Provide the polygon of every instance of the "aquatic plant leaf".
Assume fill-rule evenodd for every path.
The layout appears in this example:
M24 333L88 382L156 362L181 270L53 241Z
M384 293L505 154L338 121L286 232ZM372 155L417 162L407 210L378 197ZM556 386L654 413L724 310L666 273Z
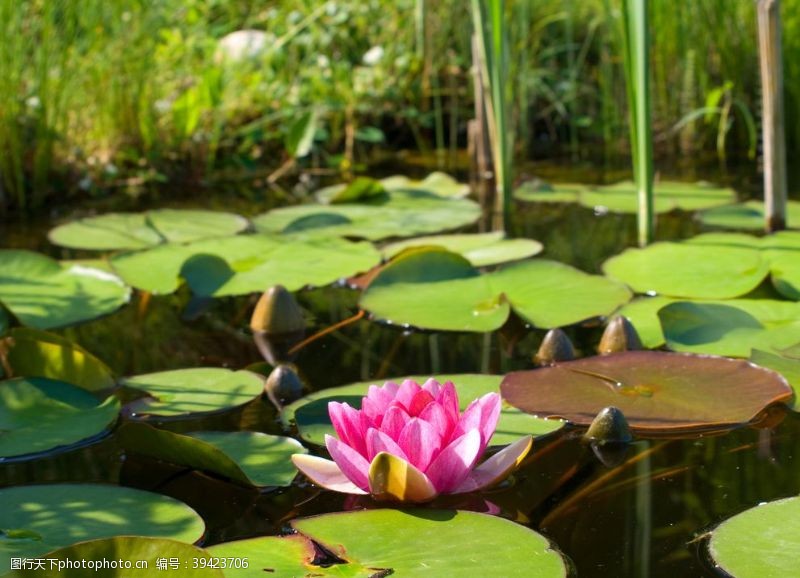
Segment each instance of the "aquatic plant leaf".
M37 534L40 539L16 540L0 540L0 568L9 568L10 557L36 557L59 548L81 541L125 535L162 537L190 543L199 539L205 531L205 525L201 517L190 507L170 497L127 487L97 484L41 484L0 489L0 528L22 529Z
M35 377L43 377L63 381L90 391L109 389L115 387L115 379L109 367L103 362L77 344L59 335L30 328L15 328L9 334L10 340L6 342L7 352L7 359L14 376Z
M379 262L380 254L367 242L354 243L341 239L292 239L263 235L240 235L226 238L202 241L184 245L168 244L145 251L116 255L111 260L113 267L126 282L139 289L162 294L173 292L179 287L183 276L196 295L217 297L261 292L271 285L281 284L292 292L307 285L323 286L371 268Z
M214 412L242 405L261 395L264 384L264 378L248 371L235 371L219 368L190 368L145 374L121 379L123 385L142 390L151 396L132 402L134 414L155 415L167 417L196 413Z
M613 406L622 411L632 429L642 434L670 434L726 428L751 422L766 407L774 403L789 402L793 392L784 379L774 372L754 366L746 361L715 357L653 351L630 351L615 354L586 358L529 371L512 372L506 376L501 385L502 397L516 408L541 416L559 416L579 425L588 426L602 408Z
M318 121L318 116L316 108L302 114L290 125L288 134L285 139L285 147L290 156L294 158L302 158L309 154L311 150Z
M5 309L3 307L1 302L0 305L0 336L3 336L6 332L11 323L11 321Z
M639 336L643 346L647 349L657 348L665 344L665 340L658 315L658 311L663 307L676 301L676 299L662 296L646 297L637 298L618 309L615 314L626 317L631 321Z
M361 201L367 200L371 197L387 197L387 193L394 191L419 191L445 198L463 198L469 195L470 189L469 185L457 181L447 174L438 171L429 174L424 180L415 180L402 175L395 175L379 180L372 179L367 177L358 177L351 183L342 183L323 188L315 192L314 196L320 203L327 204Z
M630 292L623 285L599 276L593 276L561 263L543 260L524 261L481 275L462 257L435 247L425 247L401 254L377 273L361 296L360 306L382 320L395 324L431 329L458 331L493 331L505 323L511 307L520 317L538 327L549 328L572 324L611 312L630 298Z
M760 504L724 521L711 532L708 547L711 556L721 569L729 575L738 578L783 578L797 573L797 562L800 557L800 497L788 498Z
M763 205L761 201L754 200L743 203L710 209L701 213L700 217L703 225L733 229L764 230L765 226L765 219ZM789 200L787 204L787 228L800 228L800 202Z
M286 406L281 413L281 420L285 427L289 427L292 422L296 423L301 440L324 446L326 434L335 435L328 413L328 403L332 401L347 402L350 406L360 409L362 397L366 395L370 385L375 384L381 385L385 381L392 381L398 384L407 379L422 383L432 376L404 376L384 379L379 384L375 381L366 381L317 391ZM506 445L518 441L520 437L526 435L543 436L558 430L565 424L561 421L540 419L504 404L502 408L498 424L490 444L494 446ZM499 391L499 386L503 376L474 374L452 374L435 377L441 383L452 381L456 387L462 412L474 400L487 393Z
M212 554L196 546L175 540L137 536L119 536L111 538L83 541L48 553L42 557L48 560L43 569L18 570L3 576L7 578L82 578L89 576L100 578L163 578L166 569L159 567L159 561L167 561L166 572L175 572L186 578L225 578L226 574L211 560ZM50 560L75 563L82 560L97 562L97 568L64 568L59 571L56 561L51 564ZM110 561L121 561L132 564L132 568L102 568L103 560ZM144 569L134 566L140 561L148 563ZM178 560L177 568L171 565L171 560Z
M84 390L64 382L41 378L24 378L20 377L0 382L0 457L12 457L37 453L68 446L96 436L107 430L116 419L119 412L119 402L112 396L101 403L93 396Z
M363 202L380 199L387 199L388 195L387 191L379 181L368 177L358 177L350 183L328 187L317 192L315 196L320 202L331 204L341 204Z
M297 473L290 459L293 454L308 452L300 443L291 438L250 431L220 432L212 431L202 431L180 434L155 428L143 423L130 422L123 425L116 434L120 442L126 450L150 456L168 462L219 474L246 485L261 486L288 486Z
M542 244L532 239L506 239L502 232L478 234L463 234L424 236L393 243L383 247L381 251L385 258L390 259L406 249L414 247L429 246L435 246L461 255L465 258L475 267L480 267L514 261L534 256L543 250Z
M658 313L667 344L672 350L748 358L754 348L779 350L800 342L800 303L763 299L737 299L721 302L703 303L677 302L660 309Z
M622 253L607 260L602 267L607 276L626 283L638 293L653 293L666 296L701 299L728 299L743 295L756 288L767 275L769 270L769 263L761 257L758 251L749 248L658 242L645 248L627 249Z
M254 218L253 223L259 232L276 234L301 233L308 235L328 237L339 236L378 240L393 237L406 237L452 230L474 223L480 218L481 213L479 205L471 200L443 198L429 192L416 190L397 190L389 193L387 197L366 203L353 203L330 205L311 204L275 209Z
M130 300L130 290L118 277L93 268L77 265L64 265L42 254L25 250L0 250L0 302L8 308L21 324L39 329L48 329L67 326L90 320L113 312Z
M694 211L729 204L736 201L736 193L732 188L721 187L705 182L692 183L672 181L662 181L654 184L654 209L656 213L665 213L674 210ZM635 184L629 181L624 181L615 184L593 188L582 193L579 200L581 204L590 208L612 212L636 214L638 207L637 194Z
M800 411L800 358L795 358L764 351L753 349L749 360L758 365L778 372L785 378L794 391L795 395L789 406L793 411Z
M513 195L515 199L526 202L563 203L577 202L580 198L581 194L589 190L587 185L571 183L549 183L538 180L535 180L524 183L513 191Z
M128 249L142 249L169 242L182 243L207 238L234 235L248 228L249 222L239 215L224 212L200 210L166 209L159 209L140 213L110 213L93 217L84 218L55 227L48 235L49 240L56 245L73 248L104 251Z
M566 566L560 555L551 549L547 539L532 530L502 518L468 511L380 509L328 514L293 521L292 525L296 530L324 547L347 562L371 569L374 575L382 572L400 576L451 576L484 575L511 577L535 576L545 578L566 576ZM469 554L462 548L454 548L454 544L469 544Z

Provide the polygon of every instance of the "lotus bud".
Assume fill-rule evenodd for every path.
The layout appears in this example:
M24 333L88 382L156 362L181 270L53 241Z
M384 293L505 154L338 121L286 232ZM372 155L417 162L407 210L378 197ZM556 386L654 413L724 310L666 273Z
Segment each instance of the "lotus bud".
M628 319L623 316L615 316L608 324L603 334L597 351L602 355L627 351L642 350L643 346L636 330Z
M601 410L594 419L584 435L584 440L603 444L612 443L622 443L626 444L632 441L633 437L630 430L627 420L621 410L616 407L610 406Z
M302 339L305 329L305 322L300 308L292 294L281 285L272 286L261 296L252 315L250 325L254 335L254 339L262 355L270 364L275 365L282 361L290 361L292 356L288 354L292 346Z
M280 409L286 404L290 403L302 397L303 393L303 384L296 372L290 365L278 365L270 374L265 383L264 392L276 407Z
M560 362L574 360L576 356L573 345L568 336L559 327L548 331L534 357L534 362L540 365L551 365Z

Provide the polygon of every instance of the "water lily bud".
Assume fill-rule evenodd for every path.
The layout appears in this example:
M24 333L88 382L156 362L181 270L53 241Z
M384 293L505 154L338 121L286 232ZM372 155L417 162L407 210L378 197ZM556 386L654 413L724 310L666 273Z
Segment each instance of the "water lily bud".
M626 351L643 350L643 346L636 330L628 319L623 316L615 316L608 324L603 334L597 351L602 355Z
M534 357L534 362L540 365L551 365L558 362L574 360L576 356L572 342L562 329L556 328L548 331Z
M603 443L627 443L631 442L633 438L627 421L622 411L618 408L610 406L601 410L594 419L584 435L584 440L592 442Z
M300 398L303 394L303 384L296 372L290 365L278 365L270 374L265 383L264 391L271 401L279 408Z
M253 312L250 325L254 335L254 340L262 355L270 364L275 365L281 361L291 361L292 356L288 354L291 347L302 339L305 329L305 322L300 308L292 294L280 285L275 285L267 290L260 298Z

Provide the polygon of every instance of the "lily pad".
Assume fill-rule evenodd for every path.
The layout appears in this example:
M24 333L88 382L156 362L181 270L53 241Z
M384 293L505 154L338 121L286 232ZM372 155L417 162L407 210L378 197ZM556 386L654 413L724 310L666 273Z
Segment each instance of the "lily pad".
M117 255L112 258L112 266L125 281L138 289L163 294L175 291L184 277L196 295L217 297L260 292L273 285L280 283L292 292L307 285L323 286L371 268L379 262L381 256L368 242L354 243L341 239L289 239L263 235L241 235L222 239L208 240L184 245L170 244L143 251Z
M762 299L739 299L722 302L706 303L680 302L673 303L659 310L658 314L668 346L673 350L748 358L754 348L779 350L800 342L800 303Z
M630 299L630 292L623 285L599 276L593 276L558 262L543 260L523 261L483 275L461 256L433 247L425 247L403 253L383 268L374 278L361 296L360 306L386 322L429 329L459 331L493 331L504 324L512 307L520 317L538 327L549 328L572 324L591 318L608 314Z
M31 569L15 571L4 576L8 578L82 578L89 576L100 578L161 578L170 572L179 573L182 578L226 578L223 572L212 559L210 553L196 546L174 540L136 536L120 536L116 537L85 541L50 552L43 556L46 560L44 569ZM96 567L76 568L66 568L66 561L81 563L96 563ZM111 567L111 561L122 561L121 565ZM64 567L59 570L58 561L63 563ZM109 561L109 567L103 567L104 561ZM159 561L166 566L160 568Z
M797 562L800 557L800 497L792 497L767 503L762 503L723 522L712 531L708 547L712 558L729 575L738 578L783 578L797 574Z
M704 225L734 229L765 230L765 220L763 202L754 200L743 203L715 208L701 213L700 218ZM791 228L800 228L800 201L787 201L787 226Z
M289 427L291 422L295 422L301 439L319 445L324 445L325 434L335 435L328 413L328 403L332 401L347 402L353 407L360 408L361 401L374 381L365 381L317 391L286 406L281 413L281 420L285 427ZM490 444L495 446L506 445L514 442L524 435L542 436L556 431L564 425L562 421L541 419L505 405L502 409L497 428ZM459 396L460 406L463 411L474 400L487 393L498 391L502 377L498 375L466 374L454 374L435 377L440 382L452 381L455 385ZM408 376L384 379L400 383L407 378L422 383L431 376Z
M235 558L248 560L248 568L225 568L225 578L252 578L255 568L267 576L284 577L296 576L300 577L329 578L346 576L350 578L370 578L375 572L363 568L361 574L353 568L354 564L345 563L348 573L343 575L339 564L328 568L312 564L317 556L315 545L310 540L298 534L283 537L266 536L217 544L206 549L212 556L226 559Z
M286 486L290 484L297 472L290 459L292 454L308 453L299 442L290 438L249 431L223 432L208 431L179 434L154 428L143 423L127 423L119 429L118 438L125 449L169 462L201 470L217 473L246 485L263 486Z
M669 304L675 302L674 298L657 296L653 297L640 297L622 306L616 313L629 319L636 330L644 347L648 349L657 348L665 344L665 340L658 315L659 310Z
M22 324L40 329L57 328L90 320L113 312L129 301L130 291L118 277L93 268L77 265L66 266L44 255L26 250L0 250L0 300Z
M171 538L178 541L193 542L199 539L205 531L204 522L194 510L173 498L132 488L97 484L43 484L0 489L0 528L24 530L30 538L24 539L0 540L0 568L9 568L10 557L34 557L80 541L124 535L134 535Z
M465 258L475 267L480 267L514 261L534 256L543 250L542 244L537 241L529 239L505 239L502 232L495 233L450 235L425 236L398 242L383 247L382 252L385 258L392 258L407 248L426 246L435 246L461 255Z
M219 368L192 368L145 374L122 379L124 385L142 390L151 396L135 402L135 414L154 415L167 417L220 411L245 404L260 396L263 390L264 378L248 371L235 371Z
M29 328L15 328L10 333L7 342L7 360L15 376L42 377L64 381L90 391L109 389L115 387L115 380L109 366L78 345L59 335Z
M474 223L480 218L481 212L479 205L471 200L443 198L425 191L411 190L398 190L389 192L387 197L367 203L353 203L330 205L312 204L276 209L256 217L253 222L257 230L264 233L297 234L329 237L336 236L361 238L373 241L393 237L406 237L452 230Z
M616 354L587 358L529 371L514 372L507 375L501 385L502 396L513 406L537 415L562 417L576 424L588 426L600 410L609 406L618 407L624 414L632 429L641 433L668 434L716 430L752 422L764 408L774 403L789 402L793 392L784 379L774 372L757 367L746 361L715 357L652 351L632 351Z
M73 444L93 437L105 431L116 420L119 410L119 403L113 396L100 404L95 397L83 390L67 383L41 378L17 378L0 382L0 457L10 457L37 453Z
M463 198L469 195L470 190L469 185L460 183L447 174L440 172L433 172L422 180L415 180L402 175L395 175L379 180L366 177L358 177L350 183L342 183L323 188L315 192L315 198L322 204L333 204L363 201L380 197L386 198L387 194L392 191L419 191L445 198Z
M588 186L583 184L569 183L549 183L536 179L523 184L513 191L513 195L515 199L526 202L563 203L577 202L580 198L581 194L589 190Z
M769 264L755 249L723 246L706 246L666 242L660 242L641 249L629 249L605 262L602 268L608 276L626 283L638 293L660 294L665 296L704 299L726 299L738 297L755 289L768 274Z
M169 242L180 243L194 241L207 238L234 235L248 227L248 221L239 215L223 212L198 210L159 209L140 213L111 213L94 217L85 218L58 226L51 230L48 236L52 243L65 247L94 250L142 249Z
M795 411L800 411L800 378L800 358L794 358L754 349L750 357L750 361L760 366L768 368L781 374L793 389L795 394L792 402L788 404L791 409Z
M730 188L721 187L705 182L692 183L671 181L661 181L654 185L654 209L656 213L665 213L674 210L694 211L728 204L736 201L736 192ZM628 180L610 185L597 187L580 194L580 203L588 207L618 213L627 213L634 214L639 210L636 185Z

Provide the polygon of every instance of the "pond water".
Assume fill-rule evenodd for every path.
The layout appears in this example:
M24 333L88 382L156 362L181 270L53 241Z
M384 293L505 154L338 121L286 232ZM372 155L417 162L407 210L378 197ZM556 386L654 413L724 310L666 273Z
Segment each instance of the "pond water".
M713 525L758 503L800 493L800 415L779 409L767 428L741 428L723 435L674 439L636 440L620 466L606 467L569 428L536 442L532 455L510 481L478 498L432 504L485 511L489 500L503 516L542 532L570 559L575 575L612 578L629 577L717 576L704 551L702 534ZM32 459L0 462L0 485L78 481L108 482L154 491L178 498L197 510L208 523L205 545L251 536L282 533L291 519L301 516L378 505L319 490L306 483L263 493L221 479L135 455L125 455L113 435L68 452ZM119 376L199 366L243 368L262 360L247 328L254 297L228 298L197 304L184 289L172 295L143 300L137 295L131 305L108 317L60 331L108 363ZM385 326L362 319L306 346L295 361L304 381L312 391L357 381L415 374L500 373L532 367L531 357L545 333L512 321L496 334L432 333ZM604 259L635 243L635 221L632 216L599 215L576 205L517 205L512 229L518 236L534 238L545 244L544 255L595 273ZM265 400L256 400L241 408L209 417L156 422L161 427L178 432L198 430L248 430L283 434L275 409ZM151 206L222 208L248 216L268 209L268 193L254 189L238 195L199 195L188 198L123 200L122 208L139 210ZM356 313L356 293L341 286L299 292L296 298L310 317L309 334ZM80 252L55 248L45 240L46 231L69 214L58 208L53 214L7 226L4 247L27 247L62 258L82 256ZM701 226L687 213L672 213L658 217L658 237L677 240L697 233ZM614 181L617 171L604 172L589 166L584 174L565 173L563 166L536 166L543 177ZM567 330L582 355L591 355L603 328L597 322ZM758 176L749 167L734 176L703 169L701 177L735 184L748 195Z

